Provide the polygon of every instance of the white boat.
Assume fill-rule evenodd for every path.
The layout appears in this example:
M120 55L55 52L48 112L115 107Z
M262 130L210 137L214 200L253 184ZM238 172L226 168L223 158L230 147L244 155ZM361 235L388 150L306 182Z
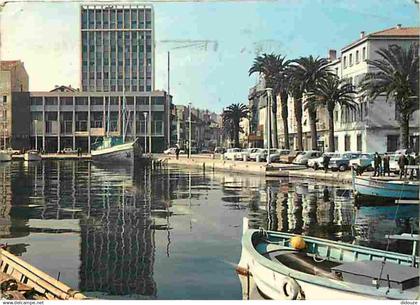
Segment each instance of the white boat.
M24 155L24 160L27 161L41 161L42 159L42 158L39 152L35 150L28 150L30 151L26 151Z
M242 242L242 254L237 270L240 274L251 276L256 285L263 295L272 299L340 300L383 299L417 299L419 295L419 258L414 245L412 255L403 254L317 238L302 236L305 248L301 250L292 247L291 239L295 235L287 233L259 230L252 230L247 228L248 219L244 219L244 230ZM419 236L407 234L398 239L417 240ZM388 238L398 238L393 235Z
M11 153L9 151L5 150L0 150L0 162L4 162L11 161L12 159Z
M104 162L113 162L134 163L135 158L137 158L138 152L136 141L125 142L118 143L118 139L110 138L104 138L102 144L96 149L91 151L91 156L93 161Z

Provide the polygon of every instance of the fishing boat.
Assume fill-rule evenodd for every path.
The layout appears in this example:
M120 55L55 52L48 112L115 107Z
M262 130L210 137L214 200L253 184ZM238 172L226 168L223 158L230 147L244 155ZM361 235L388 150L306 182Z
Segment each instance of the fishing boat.
M354 191L357 197L363 196L367 199L390 199L394 201L397 199L419 199L419 190L420 186L419 181L399 180L387 180L378 178L370 177L360 177L353 174L352 181Z
M74 290L58 280L53 278L40 270L12 254L4 249L0 249L0 285L1 289L0 294L2 299L6 299L23 300L27 299L46 300L81 300L86 298L83 294L78 291Z
M140 158L141 152L139 147L137 143L137 138L132 141L126 141L126 135L128 126L127 121L129 121L130 112L127 116L126 104L126 100L124 95L123 98L122 121L122 137L111 137L110 112L110 101L108 102L107 129L106 136L102 138L102 143L91 151L91 156L93 161L118 164L122 163L129 164L133 164L136 159Z
M134 163L134 159L138 158L139 153L136 141L125 142L117 138L105 137L103 140L102 144L95 149L91 151L91 156L93 161L104 162L113 162Z
M299 242L301 250L297 250L296 244L292 242L294 234L270 231L248 229L247 225L248 221L245 217L242 244L242 255L237 269L238 273L251 276L256 285L263 295L272 299L294 299L321 300L332 299L338 300L351 299L415 299L419 297L419 258L416 254L416 243L413 247L413 255L402 254L318 238L305 236L301 236ZM418 235L409 235L402 238L418 241ZM394 235L388 238L396 238Z
M24 153L24 160L27 161L41 161L42 159L41 155L40 154L37 150L29 150Z

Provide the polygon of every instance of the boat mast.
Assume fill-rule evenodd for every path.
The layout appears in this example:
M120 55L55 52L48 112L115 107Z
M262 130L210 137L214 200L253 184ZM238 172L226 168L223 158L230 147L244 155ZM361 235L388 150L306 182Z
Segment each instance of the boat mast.
M38 123L37 125L38 121L36 120L34 120L35 137L35 150L38 151L38 147L37 132L37 127Z

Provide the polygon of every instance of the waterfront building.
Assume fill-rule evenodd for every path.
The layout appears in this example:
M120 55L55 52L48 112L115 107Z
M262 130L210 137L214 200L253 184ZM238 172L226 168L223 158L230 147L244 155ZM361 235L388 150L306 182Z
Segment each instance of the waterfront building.
M267 114L266 116L267 109L267 105L266 98L264 94L265 86L265 82L263 77L259 77L256 85L255 85L249 89L248 100L249 117L248 132L248 146L251 147L260 147L258 148L266 147L267 143L267 126Z
M80 26L81 34L81 87L83 91L130 92L150 92L154 90L154 66L155 59L154 52L154 14L153 7L149 5L111 5L107 4L101 5L81 5L81 22Z
M11 147L18 149L24 148L28 141L28 134L26 131L25 125L28 120L27 104L20 103L20 97L23 92L28 92L29 82L28 75L24 66L24 63L18 60L13 60L9 61L1 61L0 64L0 149Z
M170 123L166 114L170 111L171 99L164 91L142 92L86 92L74 90L68 90L61 91L56 89L49 92L30 92L27 96L27 102L30 107L30 121L29 125L30 141L30 147L35 147L35 142L38 142L38 149L48 152L57 152L65 148L80 149L85 152L90 152L99 141L101 137L107 136L120 137L125 133L128 139L138 138L138 144L144 148L144 140L146 136L146 151L163 151L169 144L169 139L166 131ZM125 132L123 129L123 115L127 123ZM125 98L125 112L123 105Z
M217 146L221 146L222 126L222 120L219 114L206 110L196 108L192 108L191 113L191 137L192 147L195 147L200 150L203 149L213 149ZM173 107L172 132L172 143L180 145L181 148L185 149L188 147L189 131L189 107L182 105L176 105Z
M387 103L384 96L381 96L372 101L365 101L359 100L357 109L354 110L345 108L337 107L335 111L335 135L337 142L337 150L341 151L345 151L386 152L384 151L392 152L400 148L399 120L398 122L399 113L396 109L394 101L391 100ZM410 44L419 41L420 27L404 27L398 26L369 34L361 31L359 39L342 48L341 53L341 57L337 71L341 72L340 77L344 79L348 79L357 89L360 82L366 73L374 71L374 68L368 65L366 61L368 59L372 60L379 59L380 55L375 52L382 48L387 48L393 44L408 48ZM418 110L412 116L410 122L410 146L416 150L419 151L419 128L420 116Z

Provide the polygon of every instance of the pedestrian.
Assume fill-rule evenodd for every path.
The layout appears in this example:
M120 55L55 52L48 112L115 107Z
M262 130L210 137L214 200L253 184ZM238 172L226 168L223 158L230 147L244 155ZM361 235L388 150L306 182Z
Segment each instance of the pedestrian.
M180 149L178 145L176 145L175 154L176 154L176 158L178 161L179 157Z
M77 152L78 158L81 154L81 149L79 146L77 149Z
M383 175L385 176L387 172L389 177L390 175L390 157L386 152L383 158Z
M375 151L374 160L374 177L377 176L379 177L381 174L381 165L382 161L380 156L377 151L376 153Z
M328 171L328 169L330 158L328 155L324 154L323 157L323 161L322 161L325 172L326 174Z
M410 173L409 178L411 181L414 177L414 168L413 168L415 165L415 159L413 155L408 155L407 161L408 165L412 166L412 168L410 168Z
M399 170L399 175L401 180L403 173L405 178L406 175L405 174L405 166L407 161L405 156L402 152L398 160Z

